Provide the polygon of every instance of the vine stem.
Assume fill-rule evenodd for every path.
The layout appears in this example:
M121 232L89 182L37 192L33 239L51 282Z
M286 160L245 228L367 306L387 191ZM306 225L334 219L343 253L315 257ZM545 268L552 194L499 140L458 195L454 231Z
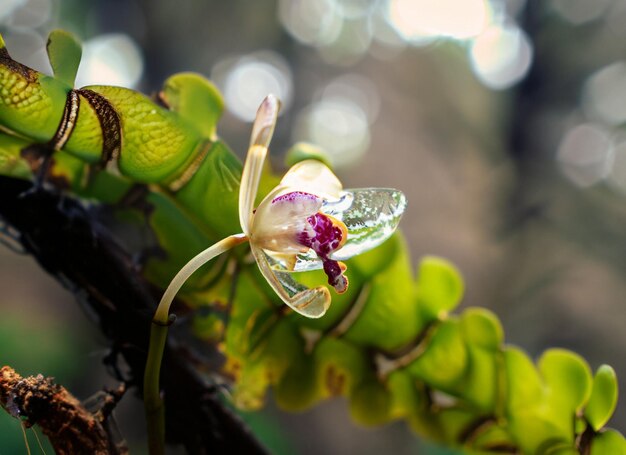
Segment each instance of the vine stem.
M165 423L163 401L160 394L159 380L161 364L169 326L174 321L174 316L169 316L169 311L174 298L182 286L193 273L213 258L248 240L246 234L236 234L225 238L201 252L184 265L172 280L163 295L152 320L148 353L144 375L144 406L147 424L149 452L152 455L164 455Z

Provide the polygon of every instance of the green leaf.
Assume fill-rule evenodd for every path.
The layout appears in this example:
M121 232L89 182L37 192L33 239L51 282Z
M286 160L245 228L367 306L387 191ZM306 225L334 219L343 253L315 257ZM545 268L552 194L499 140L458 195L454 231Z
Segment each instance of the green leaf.
M0 174L12 176L25 179L30 178L32 174L31 170L24 159L21 158L21 150L28 145L23 139L5 134L0 132Z
M567 425L571 425L571 417L567 414L575 414L588 399L591 392L591 385L592 381L591 372L586 362L578 355L563 349L548 349L541 357L538 362L538 368L545 381L548 388L549 397L555 417L560 415L567 420Z
M461 379L468 366L468 352L462 336L459 321L454 319L444 321L436 330L432 338L425 347L424 352L406 368L414 375L423 380L429 385L448 390Z
M351 416L355 422L365 426L374 426L383 424L389 421L391 414L392 402L391 395L384 385L375 378L371 377L366 380L355 387L351 393L349 407Z
M290 364L285 373L279 380L277 384L274 388L274 395L276 402L282 409L293 412L303 411L311 406L321 398L316 378L315 369L315 364L311 356L299 356L294 363Z
M449 447L455 445L463 439L465 432L481 417L473 410L467 409L462 406L452 406L454 407L438 409L435 413L435 418L439 420L440 426L443 432L444 439Z
M81 45L75 37L67 31L61 30L53 30L48 37L47 48L48 57L55 77L71 87L73 87L80 62L82 54L82 50Z
M214 239L207 235L201 224L190 218L182 218L176 215L180 212L180 206L172 197L164 193L152 193L146 196L146 201L150 208L149 223L160 247L168 253L165 257L157 255L150 257L145 266L145 275L154 282L161 286L169 283L176 273L194 256L211 244ZM218 258L206 264L186 282L183 289L187 291L204 289L223 272L224 258ZM180 243L181 238L186 240ZM101 173L104 177L107 173Z
M515 415L518 409L531 409L537 407L541 403L544 393L542 384L538 373L529 357L520 349L515 347L507 346L504 351L504 355L506 374L508 384L507 399L507 411L509 415Z
M205 315L197 315L193 318L192 325L193 334L205 342L212 344L217 344L223 339L224 331L224 322L217 314L209 314Z
M456 388L456 393L461 397L474 405L477 409L487 413L491 413L495 412L496 400L498 393L498 370L496 364L496 358L493 353L476 347L470 344L468 346L468 367L466 375Z
M329 337L326 337L317 344L314 354L317 380L323 392L326 397L337 396L344 396L349 395L355 384L357 384L368 371L368 360L364 351L356 346L343 340Z
M626 441L621 433L613 429L608 429L597 435L593 440L591 446L591 455L626 455Z
M554 444L548 444L546 448L541 448L537 451L537 455L580 455L580 453L573 445L566 443L558 443Z
M618 386L616 374L612 367L608 365L601 365L598 369L594 377L591 395L584 412L585 417L595 431L597 431L605 425L613 413L617 403L618 397Z
M168 78L164 83L160 96L163 102L173 111L178 112L181 116L194 125L205 138L214 139L216 134L216 125L222 113L224 105L223 99L218 89L207 79L196 73L179 73Z
M356 269L362 275L363 279L368 279L376 275L385 269L389 267L394 260L396 256L400 254L408 248L402 233L396 232L392 237L379 246L371 250L353 257L346 261L349 276Z
M494 421L494 422L486 425L477 429L477 432L473 436L470 447L478 451L469 453L479 453L484 454L485 452L490 453L490 449L497 447L501 447L514 446L514 441L505 429Z
M424 393L417 388L416 382L406 370L397 370L390 373L387 379L388 386L392 399L392 407L391 411L393 419L409 416L421 407L425 406L427 401Z
M500 322L494 314L488 310L483 308L472 307L465 310L462 315L461 320L461 326L466 340L471 344L477 347L491 351L496 350L501 346L504 336L502 327Z
M323 150L315 145L303 142L298 142L289 149L285 157L285 165L290 167L304 160L313 159L320 161L330 168L332 168L328 154Z
M464 287L462 279L457 269L449 262L441 258L429 256L423 258L419 266L417 277L417 286L418 304L421 311L430 319L444 318L446 314L457 306L461 299Z
M510 429L511 433L524 454L545 454L545 451L555 446L561 447L574 441L570 430L568 434L563 433L561 428L557 426L549 419L543 416L536 410L525 410L520 407L510 419Z
M413 284L412 273L406 249L401 247L393 258L389 266L371 279L371 289L362 310L352 325L344 335L345 339L364 346L372 346L388 351L392 351L411 343L416 334L420 332L422 325L419 315L415 308L414 302L410 297L413 292Z

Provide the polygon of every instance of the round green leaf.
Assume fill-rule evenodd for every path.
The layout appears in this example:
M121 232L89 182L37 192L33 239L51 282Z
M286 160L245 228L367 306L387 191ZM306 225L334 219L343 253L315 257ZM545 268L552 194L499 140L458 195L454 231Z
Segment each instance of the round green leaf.
M463 313L461 320L462 329L466 340L470 344L483 349L494 350L499 348L504 338L502 326L496 316L487 309L473 307L475 308L467 308Z
M464 285L459 272L452 264L444 259L432 256L428 256L423 258L419 266L417 277L417 295L419 308L425 314L428 319L435 319L443 317L458 305L462 297Z
M480 410L486 413L491 413L495 412L497 394L498 390L498 374L495 354L491 352L468 345L468 352L469 358L467 371L463 380L456 386L456 391L459 396L476 406Z
M393 258L388 262L387 267L371 279L371 289L362 310L354 322L344 335L345 339L365 346L373 346L388 351L393 351L403 347L413 341L422 328L422 323L415 309L414 301L410 297L414 291L414 287L407 249L399 248Z
M584 415L587 420L595 431L597 431L604 426L611 416L616 406L618 397L618 389L617 378L614 370L608 365L601 365L598 369L595 375L590 399L585 409Z
M549 349L539 358L538 368L545 381L554 413L565 416L578 410L590 398L592 378L589 366L578 354L562 349ZM569 425L570 417L566 417Z
M47 44L47 51L49 59L55 78L60 80L69 86L73 88L76 75L80 62L82 54L82 50L81 45L75 37L70 33L64 30L53 30L49 36Z
M371 378L355 387L351 394L349 406L351 415L354 421L365 426L374 426L386 423L390 418L392 403L391 396L388 390L376 378Z
M591 446L591 455L626 455L626 441L621 433L613 429L609 429L597 435L593 440Z
M169 77L164 83L160 96L162 101L172 110L178 113L189 122L206 138L215 139L216 126L224 107L222 95L212 82L197 73L179 73Z
M468 365L468 356L467 349L462 336L459 321L451 319L443 322L440 326L436 328L431 340L425 347L425 351L406 368L415 376L423 380L429 385L444 388L448 390L462 377Z
M321 340L315 348L314 356L316 365L316 374L320 390L327 396L331 396L348 395L355 384L359 382L368 369L368 361L364 350L357 347L355 345L339 339L327 337Z
M392 408L391 412L393 418L400 418L411 415L415 410L426 403L424 393L417 389L416 382L406 370L395 370L387 377L387 384L392 397Z
M504 352L504 356L507 380L508 384L507 400L507 408L509 415L515 414L518 409L532 409L540 404L543 396L543 389L539 375L532 362L525 352L515 347L507 346Z
M321 398L317 385L313 358L310 356L302 356L289 366L285 373L280 379L274 389L274 394L276 402L282 409L293 412L303 411L311 406Z
M330 168L332 168L329 155L322 149L315 145L304 142L298 142L289 149L285 157L285 165L290 167L304 160L313 159L320 161Z
M471 448L481 453L489 452L492 448L499 447L514 446L513 440L507 431L506 431L494 421L494 422L478 429L476 433L472 435L474 437L471 441Z

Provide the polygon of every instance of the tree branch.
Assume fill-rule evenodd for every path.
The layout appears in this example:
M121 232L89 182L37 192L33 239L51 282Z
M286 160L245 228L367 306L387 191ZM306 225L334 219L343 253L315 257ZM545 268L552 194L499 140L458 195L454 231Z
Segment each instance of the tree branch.
M114 239L108 229L98 222L84 203L67 196L44 191L29 192L32 183L0 175L0 216L20 234L18 239L26 251L33 255L43 268L73 292L96 318L100 329L113 347L108 362L119 373L120 359L129 368L129 377L123 378L128 385L137 387L138 394L142 396L142 381L146 360L150 324L160 291L152 288L140 274L130 256ZM190 453L267 453L235 414L222 403L216 387L199 374L188 359L186 346L170 334L165 350L161 379L166 411L166 442L183 444Z

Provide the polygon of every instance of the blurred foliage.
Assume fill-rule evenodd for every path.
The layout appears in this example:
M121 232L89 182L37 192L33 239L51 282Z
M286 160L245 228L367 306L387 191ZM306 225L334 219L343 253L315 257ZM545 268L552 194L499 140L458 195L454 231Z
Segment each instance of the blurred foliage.
M194 325L195 333L209 342L221 338L226 360L222 373L233 378L233 402L239 407L252 410L261 407L268 387L273 387L275 401L284 409L298 412L334 395L346 397L352 418L361 425L374 426L404 418L415 431L435 441L473 453L518 449L525 453L574 453L590 444L592 454L625 452L626 442L617 431L601 429L615 409L617 392L615 374L609 366L600 366L594 378L586 361L568 350L548 349L535 364L523 350L505 345L502 327L495 315L486 309L470 307L453 314L463 295L463 282L455 267L441 258L422 258L415 278L402 234L397 234L379 248L348 261L351 285L347 293L338 295L324 319L310 320L286 311L242 248L225 261L214 261L206 273L188 286L183 298L199 313L208 307L219 314L228 309L224 324L204 318ZM141 212L147 223L141 227L165 254L150 256L145 277L163 287L177 268L200 249L237 229L236 203L241 165L223 141L210 142L222 106L219 92L202 78L183 74L169 78L164 91L171 104L167 110L137 92L117 87L98 86L89 88L112 105L122 124L121 177L101 172L85 180L87 156L101 153L98 148L77 148L55 154L51 182L65 181L74 192L94 204L109 203L120 225L133 231L132 218L126 215L138 207L124 205L133 181L162 183L145 188L145 201L151 210ZM0 119L5 127L19 131L25 138L0 135L1 173L25 178L20 151L43 135L39 128L52 131L65 106L64 93L70 93L72 76L58 67L59 53L49 54L57 79L37 73L29 79L5 58L0 64L3 89L20 98L27 87L38 96L33 102L0 104ZM167 190L188 166L198 143L209 151L179 192ZM79 134L100 128L97 119L81 112L76 122ZM322 273L311 272L297 277L308 286L325 281ZM267 191L277 177L268 172L261 186ZM310 154L303 148L289 155L292 162ZM198 127L198 109L208 111L205 125ZM33 107L40 115L37 124L27 121ZM199 106L195 99L213 100Z

